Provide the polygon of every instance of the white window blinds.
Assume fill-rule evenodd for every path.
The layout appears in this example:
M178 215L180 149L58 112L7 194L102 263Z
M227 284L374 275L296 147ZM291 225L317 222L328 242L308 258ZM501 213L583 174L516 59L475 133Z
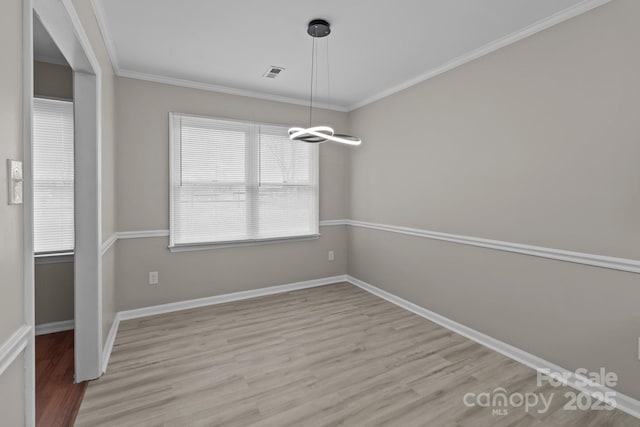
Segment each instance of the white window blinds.
M38 253L69 252L74 250L74 145L73 102L35 98L33 112L33 192L34 214L34 251Z
M318 145L290 141L285 127L205 118L172 113L170 117L171 145L171 158L170 245L174 247L198 244L213 244L257 241L318 235Z

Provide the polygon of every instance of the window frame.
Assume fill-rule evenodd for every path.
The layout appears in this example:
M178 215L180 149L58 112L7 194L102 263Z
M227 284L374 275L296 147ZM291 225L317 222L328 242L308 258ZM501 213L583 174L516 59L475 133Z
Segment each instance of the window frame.
M248 181L246 185L249 192L254 190L255 183L259 183L260 148L259 139L256 134L260 126L266 126L286 128L287 125L234 119L176 112L169 112L168 126L169 130L169 243L168 247L171 252L181 252L211 249L262 245L276 243L316 240L320 237L320 205L319 200L320 196L320 179L319 175L320 163L319 147L315 144L314 163L311 172L315 185L315 194L314 201L316 229L315 233L299 235L252 239L217 241L209 242L175 243L174 238L174 212L175 198L176 156L176 140L180 138L181 126L175 124L183 117L214 120L232 123L236 123L240 126L246 126L250 135L245 154L246 176ZM249 214L255 216L255 209L251 207ZM253 203L254 195L248 203ZM254 165L259 166L253 170Z

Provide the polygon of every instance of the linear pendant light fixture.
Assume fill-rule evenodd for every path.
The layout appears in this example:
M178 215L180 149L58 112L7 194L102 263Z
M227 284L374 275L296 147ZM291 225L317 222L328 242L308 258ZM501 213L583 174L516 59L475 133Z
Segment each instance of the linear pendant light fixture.
M313 93L314 77L314 72L316 60L316 39L325 37L329 35L331 31L329 23L321 19L316 19L309 22L307 32L313 39L312 50L311 77L309 124L309 128L295 127L291 127L288 131L291 140L312 143L321 143L329 141L350 145L361 145L361 139L348 135L336 134L331 126L312 126Z

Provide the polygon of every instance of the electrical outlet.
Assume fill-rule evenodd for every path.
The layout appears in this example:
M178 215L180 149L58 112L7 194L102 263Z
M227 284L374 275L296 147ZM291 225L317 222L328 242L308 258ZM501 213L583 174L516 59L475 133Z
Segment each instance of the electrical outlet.
M328 253L328 260L330 261L334 261L335 259L335 255L333 250L330 250Z
M158 279L158 272L149 272L149 285L154 285L158 284L159 280Z

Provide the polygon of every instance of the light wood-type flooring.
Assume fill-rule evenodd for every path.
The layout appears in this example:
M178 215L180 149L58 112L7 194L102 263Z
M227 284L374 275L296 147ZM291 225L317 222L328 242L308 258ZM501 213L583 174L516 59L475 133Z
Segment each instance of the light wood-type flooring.
M76 421L76 426L381 426L640 426L640 421L617 410L563 410L569 388L537 387L535 371L480 345L349 284L343 283L121 322L108 370L101 379L90 383ZM493 391L500 386L508 393L540 393L552 398L549 410L539 414L542 404L527 411L522 407L496 407L507 411L506 415L492 414L492 408L466 406L462 398Z

